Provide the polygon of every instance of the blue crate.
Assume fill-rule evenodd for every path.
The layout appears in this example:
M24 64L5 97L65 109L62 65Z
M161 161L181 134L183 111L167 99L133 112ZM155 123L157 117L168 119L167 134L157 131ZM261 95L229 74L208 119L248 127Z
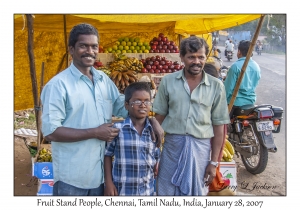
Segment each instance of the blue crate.
M54 181L52 180L40 180L39 183L37 195L53 195L53 189Z
M53 179L53 166L52 162L35 162L33 163L33 167L32 172L34 177L35 176L39 179Z

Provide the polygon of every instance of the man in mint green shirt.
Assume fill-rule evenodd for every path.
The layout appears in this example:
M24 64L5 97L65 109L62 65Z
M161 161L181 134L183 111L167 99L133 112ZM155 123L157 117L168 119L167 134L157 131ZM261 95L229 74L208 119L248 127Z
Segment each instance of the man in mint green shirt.
M253 107L255 103L256 99L256 95L255 91L261 77L261 71L259 66L251 57L248 64L238 91L237 96L235 100L233 105L239 107L243 106L246 107ZM227 102L229 104L232 97L235 86L238 79L247 54L250 46L250 41L242 41L239 43L237 55L238 59L230 68L227 74L226 79L224 83L226 92Z
M161 124L166 133L164 146L162 151L157 180L157 194L165 196L173 196L177 195L188 196L207 195L208 191L207 185L211 183L215 176L218 163L218 158L223 141L224 131L224 124L230 123L227 106L225 90L222 81L204 72L203 69L209 52L209 48L205 40L195 36L191 36L180 43L180 57L185 66L183 70L164 76L161 81L158 91L154 100L153 109L156 118ZM209 140L213 137L212 142Z
M69 52L73 59L72 64L66 69L51 79L45 86L41 94L41 99L43 107L42 118L42 131L47 141L51 141L51 149L52 153L54 182L53 191L53 196L98 196L104 194L104 155L106 142L112 141L119 134L119 129L112 127L111 119L112 115L126 117L128 116L128 111L124 108L125 100L124 95L121 95L112 80L102 72L95 70L93 66L98 52L99 38L98 32L92 25L83 23L75 26L70 32L69 43ZM163 131L160 127L158 122L153 119L151 123L153 128L159 136L159 140L163 135Z

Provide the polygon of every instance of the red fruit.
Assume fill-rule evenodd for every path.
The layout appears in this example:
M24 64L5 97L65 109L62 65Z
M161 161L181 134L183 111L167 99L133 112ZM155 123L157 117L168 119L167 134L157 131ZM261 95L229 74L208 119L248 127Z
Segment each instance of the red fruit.
M154 65L157 65L155 66L159 65L159 61L156 60L154 63Z
M168 46L167 45L163 45L162 47L164 50L168 49Z
M141 71L143 73L148 73L148 70L146 68L142 68Z
M167 59L166 64L167 65L169 66L173 64L173 62L172 61L168 61Z
M152 45L151 48L153 50L155 50L157 47L157 45Z
M168 45L168 49L171 50L175 47L172 45Z
M150 57L148 57L144 60L148 61L152 58Z
M161 37L158 37L157 40L159 43L161 41Z
M149 53L154 53L155 52L152 48L151 50L150 48Z
M170 45L174 45L175 44L174 41L170 41Z
M179 50L178 49L174 52L179 53Z
M146 69L149 70L151 69L151 65L146 65Z
M178 70L182 69L180 67L182 66L179 65L174 65L174 69Z
M158 45L162 45L161 46L164 44L161 40L160 42L159 40Z
M163 68L163 66L162 65L158 65L157 68L157 69L162 70Z
M169 53L173 53L177 52L173 49L169 51L171 52Z
M152 68L151 70L150 68L149 73L155 73L155 72Z
M163 33L159 33L159 37L163 38L164 36L164 34Z
M174 65L171 65L167 67L170 69L174 69Z
M168 65L163 65L163 69L168 70Z
M98 61L95 61L94 64L95 66L99 67L103 66L102 62Z
M165 65L166 64L164 60L161 60L160 63L160 65Z
M173 64L174 65L180 65L178 61L174 61Z
M170 53L170 51L171 50L167 49L166 48L165 53Z
M165 53L165 51L166 50L162 49L161 48L160 53Z
M157 37L154 37L153 40L153 42L158 40Z
M156 53L160 53L160 51L161 50L157 49L153 51Z
M162 41L165 42L167 41L167 37L162 37Z
M153 45L153 41L150 41L149 45L150 43L150 46Z
M154 64L151 68L154 70L156 70L156 66Z
M223 177L222 177L224 182L226 186L230 186L230 179Z
M156 57L157 62L158 61L162 60L161 59L161 58L158 54Z
M150 61L147 61L147 64L152 66L153 65L153 61L152 60L148 60Z
M173 44L173 48L175 51L178 50L178 47L174 45Z
M158 45L158 41L154 41L153 44L154 45Z
M169 69L165 72L168 73L173 73L173 70L171 69Z
M159 72L162 73L166 73L168 71L164 69L163 69Z
M161 73L162 72L158 69L157 69L153 72L157 73Z
M160 50L161 49L163 49L162 45L157 45L157 47L156 48Z
M184 65L180 65L180 69L183 69L184 67Z
M162 57L161 60L164 61L167 59L164 57Z
M170 42L168 41L165 42L166 45L170 45Z

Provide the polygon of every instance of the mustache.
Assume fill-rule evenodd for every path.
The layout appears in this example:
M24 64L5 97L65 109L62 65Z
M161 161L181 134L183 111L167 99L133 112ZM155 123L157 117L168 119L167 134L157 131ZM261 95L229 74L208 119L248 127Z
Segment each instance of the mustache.
M91 57L95 59L96 59L96 56L87 54L81 56L82 58L85 57Z
M202 68L202 65L200 64L193 64L189 67L192 67L197 66L198 68Z

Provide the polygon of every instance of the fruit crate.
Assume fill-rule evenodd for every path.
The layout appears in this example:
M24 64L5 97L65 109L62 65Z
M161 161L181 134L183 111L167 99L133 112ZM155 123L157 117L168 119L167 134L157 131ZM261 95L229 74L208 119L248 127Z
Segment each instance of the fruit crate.
M220 171L222 175L224 181L229 183L229 189L233 190L236 194L237 190L237 170L236 163L233 159L231 162L220 162Z

